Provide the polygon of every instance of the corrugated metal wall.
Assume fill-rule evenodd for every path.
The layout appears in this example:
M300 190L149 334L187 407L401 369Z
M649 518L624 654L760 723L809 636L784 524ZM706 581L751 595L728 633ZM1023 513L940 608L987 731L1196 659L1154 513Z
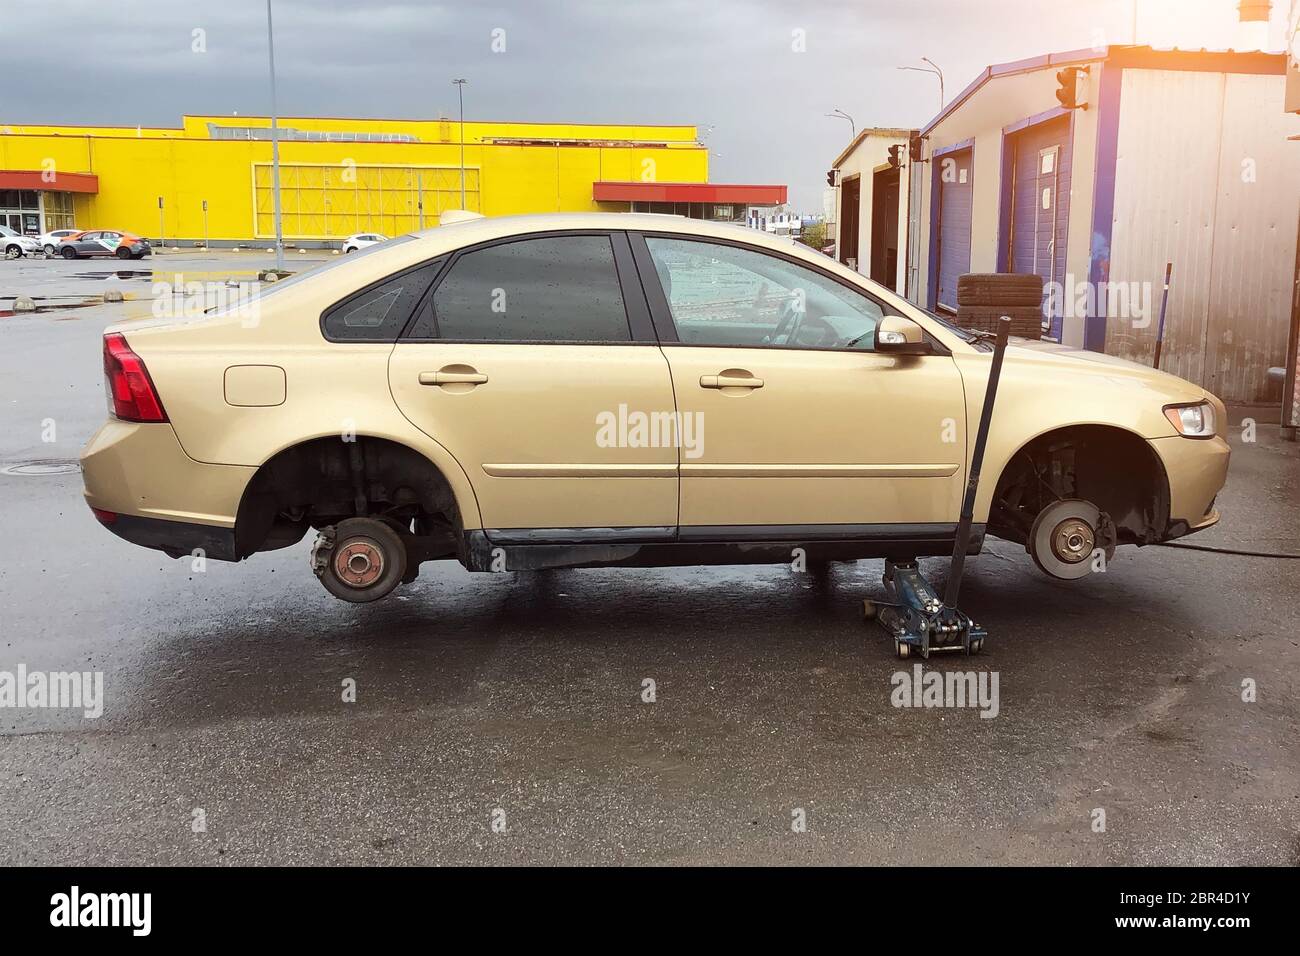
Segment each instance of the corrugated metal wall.
M941 156L935 161L939 167L939 241L937 302L955 311L957 307L957 280L960 275L970 272L971 254L973 188L972 171L972 151L968 149Z
M1282 111L1283 76L1130 70L1123 77L1111 266L1111 283L1149 283L1148 315L1109 315L1105 351L1146 364L1152 359L1165 262L1175 263L1161 368L1200 384L1231 403L1277 402L1278 388L1266 380L1268 366L1283 364L1288 332L1300 199L1300 150L1286 140L1300 125Z

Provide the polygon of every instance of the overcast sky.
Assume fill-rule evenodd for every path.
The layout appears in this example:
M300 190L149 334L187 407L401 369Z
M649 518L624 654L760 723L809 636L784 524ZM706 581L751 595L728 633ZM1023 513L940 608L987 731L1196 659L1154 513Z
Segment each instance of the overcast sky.
M713 181L786 183L799 211L820 211L825 170L849 139L849 123L824 116L838 107L864 126L922 126L939 108L936 77L895 69L928 56L944 69L950 99L990 63L1131 39L1133 0L525 0L274 0L280 113L286 115L417 117L456 116L453 76L467 77L466 114L469 119L694 124L707 136ZM182 113L269 113L264 2L260 0L0 0L0 33L8 53L0 91L0 123L177 125ZM1222 49L1234 45L1235 0L1138 0L1142 41ZM1273 47L1280 50L1287 0L1278 0ZM192 52L194 29L205 30L206 53ZM504 29L505 52L492 52L493 30Z

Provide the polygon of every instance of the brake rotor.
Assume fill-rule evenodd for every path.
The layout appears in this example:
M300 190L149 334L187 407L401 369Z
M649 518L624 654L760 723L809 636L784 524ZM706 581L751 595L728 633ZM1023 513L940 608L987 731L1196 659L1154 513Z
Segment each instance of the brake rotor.
M1043 510L1034 521L1026 546L1040 570L1052 577L1064 580L1076 580L1092 572L1094 554L1099 548L1108 558L1113 552L1113 543L1105 532L1106 522L1100 510L1090 502L1080 499L1066 499L1054 503Z

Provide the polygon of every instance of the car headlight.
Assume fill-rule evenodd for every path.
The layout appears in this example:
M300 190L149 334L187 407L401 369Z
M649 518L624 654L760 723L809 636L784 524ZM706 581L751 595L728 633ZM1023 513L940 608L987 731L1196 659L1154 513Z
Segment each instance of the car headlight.
M1164 406L1164 414L1179 433L1185 437L1200 438L1211 438L1216 434L1217 426L1214 408L1210 402L1204 401L1200 403Z

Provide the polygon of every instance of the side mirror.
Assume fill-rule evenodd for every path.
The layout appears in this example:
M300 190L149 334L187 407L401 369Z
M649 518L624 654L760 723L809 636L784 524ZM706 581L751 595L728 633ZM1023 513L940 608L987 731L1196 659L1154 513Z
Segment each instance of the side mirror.
M926 341L922 328L911 320L898 316L884 316L877 327L875 337L875 351L879 353L898 355L927 355L933 353L930 344Z

